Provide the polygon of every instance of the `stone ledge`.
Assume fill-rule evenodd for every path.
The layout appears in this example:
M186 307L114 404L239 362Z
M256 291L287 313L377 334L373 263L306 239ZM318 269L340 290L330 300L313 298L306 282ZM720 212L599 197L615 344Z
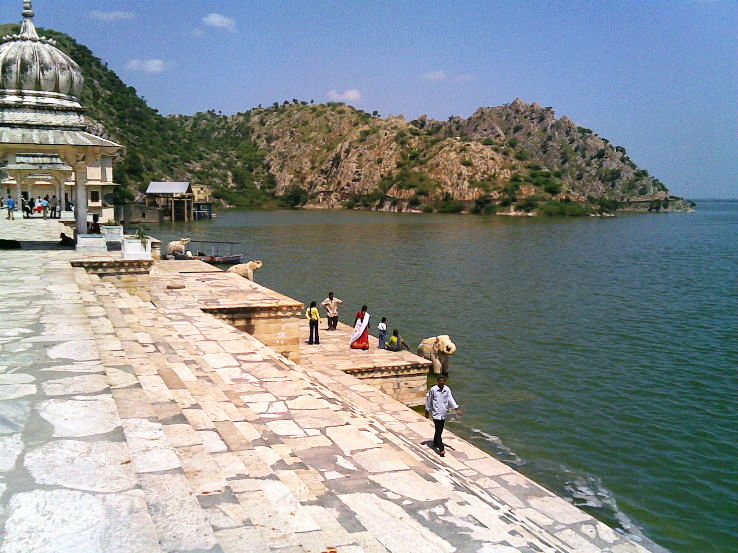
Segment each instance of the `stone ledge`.
M432 363L428 362L426 363L414 363L397 366L390 365L386 366L360 367L344 368L343 372L354 375L360 378L364 375L382 376L397 375L409 376L415 374L421 374L426 376Z
M76 259L69 261L73 267L81 267L85 269L87 273L101 275L116 276L120 275L141 274L149 274L154 261L152 260L133 260L111 259Z
M206 301L201 307L201 310L212 315L226 315L230 317L234 317L241 313L250 315L276 312L276 314L294 315L295 314L300 315L304 304L298 302L291 304L286 303L274 304L245 303L229 305L210 305Z

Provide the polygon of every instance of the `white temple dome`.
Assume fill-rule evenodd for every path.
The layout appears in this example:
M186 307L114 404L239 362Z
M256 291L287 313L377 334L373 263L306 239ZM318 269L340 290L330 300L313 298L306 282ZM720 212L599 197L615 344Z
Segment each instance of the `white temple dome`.
M67 55L54 46L54 40L38 36L32 19L34 14L29 0L23 2L23 20L19 34L3 37L7 41L0 46L0 89L7 91L26 91L35 97L47 92L52 96L61 95L79 98L83 88L83 77L79 65Z

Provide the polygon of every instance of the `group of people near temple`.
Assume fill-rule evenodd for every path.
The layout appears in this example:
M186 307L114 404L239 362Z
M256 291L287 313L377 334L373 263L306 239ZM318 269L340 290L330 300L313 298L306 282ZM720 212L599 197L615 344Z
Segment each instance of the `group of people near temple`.
M20 209L24 218L29 218L35 215L41 216L45 219L50 218L57 218L61 217L62 206L56 195L33 198L26 199L25 197L21 197L19 206L10 194L6 198L0 199L2 203L2 209L7 210L7 219L14 219L16 210Z
M363 305L356 314L353 325L354 330L349 343L350 349L369 350L370 316L367 305ZM378 336L378 348L393 351L399 351L403 348L410 350L400 335L399 330L394 329L391 336L387 340L387 318L383 316L377 326ZM335 297L333 292L330 292L327 298L321 302L321 306L325 309L327 321L327 331L336 331L338 323L338 308L344 302ZM308 345L320 344L319 333L319 326L321 319L320 313L316 301L312 301L306 312L306 317L309 321L309 334Z

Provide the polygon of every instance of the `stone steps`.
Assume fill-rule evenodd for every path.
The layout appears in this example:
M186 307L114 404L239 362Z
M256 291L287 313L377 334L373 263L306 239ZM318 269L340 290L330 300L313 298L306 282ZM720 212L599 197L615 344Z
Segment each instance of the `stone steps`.
M321 550L331 543L357 545L340 525L333 524L330 536L312 535L319 532L320 526L308 512L301 508L299 501L317 500L311 488L320 495L326 493L322 475L312 467L303 468L299 455L280 439L281 435L304 434L291 438L293 442L307 442L310 446L311 436L306 435L290 420L276 420L282 408L279 401L273 401L277 413L257 413L242 407L235 413L222 413L241 398L218 394L218 387L202 386L201 380L198 386L188 386L187 397L180 395L180 403L193 432L186 425L176 426L178 432L187 434L189 438L177 451L193 492L199 496L206 494L227 494L226 489L235 494L248 513L257 513L262 537L266 528L275 528L265 536L270 546L300 543L308 547L308 551ZM337 426L330 435L343 446L339 462L356 470L349 458L354 451L373 448L382 441L375 436L387 430L380 427L371 432L364 413L360 413L360 428L348 426ZM190 350L193 358L187 361L198 365L197 353L186 338L192 330L188 325L174 322L173 326L186 334L178 336L169 332L155 338L153 330L145 339L160 340L180 352ZM400 441L396 439L395 444L407 458L385 467L380 465L387 452L381 450L366 456L365 463L380 470L405 469L419 464L419 459ZM137 322L149 317L159 319L145 326L158 329L166 328L167 320L137 298L129 297L127 303L135 313ZM254 408L261 412L263 395L276 399L271 392L252 380L240 390L250 392L244 399L250 399ZM335 520L335 515L316 505L308 509L324 523ZM366 393L377 392L336 370L336 376ZM370 551L386 551L384 547L366 532L362 537ZM310 406L301 389L294 394L296 405ZM208 437L209 449L195 442L195 433ZM256 445L252 450L238 451L247 447L249 438L268 445ZM329 478L346 478L345 474L334 471L324 470ZM319 434L311 437L316 446L329 441ZM159 385L147 390L151 395L162 392ZM219 370L201 365L202 374ZM346 405L334 403L337 412L346 411ZM411 528L410 535L419 538L419 528ZM283 504L290 505L289 517L284 516ZM229 452L224 452L225 444L236 451L235 457ZM233 329L220 327L219 332L233 333ZM269 505L269 497L276 498L266 511L262 505ZM346 420L339 416L332 424L340 424ZM315 398L316 402L328 402L331 398ZM366 482L363 475L356 478L358 484ZM377 406L385 397L377 393ZM214 508L221 517L222 505ZM168 378L170 386L181 384ZM202 410L188 409L196 403ZM405 407L398 403L399 410L406 411ZM231 338L244 338L238 333ZM279 371L273 378L282 378ZM222 528L233 534L232 528ZM292 376L302 380L301 374ZM230 461L223 468L223 460ZM409 471L403 478L411 478ZM416 484L425 485L422 479ZM350 397L353 392L345 390Z
M380 547L361 549L347 533L337 540L342 529L322 507L315 505L304 508L297 499L315 498L309 490L319 484L319 476L307 470L291 469L298 460L288 448L252 444L252 439L262 443L261 435L269 431L266 426L250 424L258 418L244 406L240 410L214 386L205 385L194 376L201 370L194 355L183 353L193 349L189 342L171 331L161 332L168 322L138 298L108 287L112 300L102 302L109 317L120 318L129 308L135 315L135 323L124 315L117 338L126 351L125 363L140 364L137 352L150 358L152 352L144 346L153 344L172 346L181 359L156 370L140 367L136 370L139 383L113 392L137 471L158 529L171 531L159 536L165 551L178 550L185 544L176 540L171 530L193 523L182 518L181 503L191 504L193 496L199 503L199 517L191 508L187 519L195 518L201 531L199 543L187 535L189 545L221 547L226 551L267 551L292 546L302 551L323 551L333 543L342 542L353 547L352 551L386 551ZM164 482L178 494L162 499L160 481ZM188 486L182 486L179 474L147 475L151 472L167 471L178 474L180 468ZM177 511L167 510L165 503L171 499L179 506ZM140 349L127 341L132 331ZM330 535L324 533L316 519L329 528ZM203 530L206 519L212 531ZM112 295L126 303L124 308Z
M148 359L149 354L156 355L144 321L138 320L131 307L137 300L107 283L102 283L98 277L79 272L78 278L87 279L95 296L98 310L90 314L100 314L100 324L94 327L95 337L101 347L101 354L132 460L132 468L143 491L162 551L223 551L217 542L213 528L204 509L200 505L186 476L175 443L193 445L203 442L190 426L177 419L178 415L183 419L170 392ZM173 421L170 431L165 433L163 422ZM176 431L185 426L192 436Z
M88 275L95 297L105 314L95 331L111 382L135 375L136 382L113 390L134 465L164 552L196 547L204 551L328 551L330 546L339 551L463 551L473 543L512 547L519 551L571 552L597 546L599 551L637 551L584 514L462 440L449 436L447 442L454 452L443 460L421 443L430 436L432 427L402 404L335 368L318 366L302 367L281 358L257 341L196 308L167 307L162 309ZM533 497L534 508L508 490L518 488ZM593 534L599 545L585 542L577 532ZM558 534L549 530L559 523Z

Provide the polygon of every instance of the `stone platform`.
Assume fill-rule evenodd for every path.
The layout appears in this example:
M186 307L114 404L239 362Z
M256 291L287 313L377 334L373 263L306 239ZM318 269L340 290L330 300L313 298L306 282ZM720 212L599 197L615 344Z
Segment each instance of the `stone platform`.
M341 370L384 392L393 398L409 406L423 405L427 387L427 376L431 367L431 362L408 351L392 352L378 348L378 338L369 335L370 349L366 351L350 349L349 344L354 329L350 326L340 322L336 331L327 331L327 319L322 319L319 331L320 345L309 345L305 342L309 336L309 321L303 317L300 322L301 354L301 365L314 368L327 368Z
M0 307L0 553L149 553L170 552L245 553L534 553L643 553L647 551L482 451L448 433L448 457L440 458L427 445L433 425L399 402L335 367L297 365L248 335L165 287L186 278L179 272L153 271L151 303L70 263L76 252L41 248L34 251L2 251ZM54 221L0 221L0 237L48 241L58 229ZM198 280L186 281L192 299L198 297Z
M151 301L163 310L200 309L255 337L288 359L299 362L300 350L298 326L304 304L233 273L224 272L206 263L195 260L158 261L151 275Z

